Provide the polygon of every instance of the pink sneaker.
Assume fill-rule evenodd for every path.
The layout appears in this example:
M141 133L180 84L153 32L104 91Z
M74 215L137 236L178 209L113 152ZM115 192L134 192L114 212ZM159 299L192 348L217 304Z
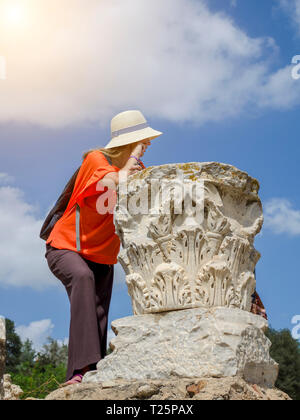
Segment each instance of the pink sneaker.
M82 374L77 374L75 375L68 381L61 385L61 387L65 387L70 385L79 384L82 382L83 376Z

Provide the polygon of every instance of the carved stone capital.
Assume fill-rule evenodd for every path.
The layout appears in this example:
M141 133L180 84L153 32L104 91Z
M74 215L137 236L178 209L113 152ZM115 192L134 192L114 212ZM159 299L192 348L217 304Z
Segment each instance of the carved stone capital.
M258 181L232 166L218 163L190 163L186 164L172 164L149 168L128 178L128 183L119 188L119 200L115 212L116 231L121 239L123 249L118 258L127 275L126 279L135 315L202 307L221 307L236 308L251 311L251 296L255 289L254 269L261 255L254 248L254 239L261 229L263 222L262 206L258 194L259 186Z

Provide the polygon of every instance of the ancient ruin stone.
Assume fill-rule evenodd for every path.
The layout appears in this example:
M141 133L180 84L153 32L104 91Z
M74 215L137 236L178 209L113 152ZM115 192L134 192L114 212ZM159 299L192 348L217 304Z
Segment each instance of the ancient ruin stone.
M134 314L144 314L200 307L215 307L220 306L251 311L251 296L255 289L254 270L260 256L253 246L255 235L260 232L263 222L262 206L258 194L259 185L257 181L246 174L231 166L214 163L191 163L189 164L172 164L149 168L129 178L127 193L120 187L118 205L115 212L116 229L124 247L118 258L126 273L126 280L133 307Z
M85 375L84 382L105 382L118 380L139 381L147 379L158 380L166 380L178 378L231 377L238 376L244 378L248 382L264 386L273 387L278 376L278 365L270 358L269 351L272 342L263 334L268 325L267 321L261 317L239 309L219 308L210 309L202 308L196 308L187 310L175 311L129 317L112 322L113 331L118 335L110 342L115 351L98 363L98 370Z
M0 400L4 398L3 378L5 367L5 343L6 339L5 320L2 318L0 318Z
M111 385L111 387L104 389L101 384L87 383L80 384L58 389L47 396L45 400L110 400L117 404L117 400L154 400L169 401L188 400L192 402L198 400L276 400L289 401L290 399L288 395L277 389L272 389L250 384L239 377L232 378L184 379L180 378L161 381L148 380L132 382L119 382ZM189 392L190 388L197 392Z
M189 163L185 164L170 164L149 168L134 175L119 185L117 206L115 210L115 225L123 247L119 259L126 273L126 281L132 301L134 316L114 321L112 327L117 336L110 344L114 350L108 357L98 363L97 371L86 373L83 382L111 382L117 380L135 381L150 380L164 381L174 378L240 377L251 383L273 387L278 374L278 366L269 356L270 342L263 333L269 325L264 319L251 313L251 298L256 286L254 271L261 254L254 249L254 239L261 229L263 222L262 206L258 195L259 183L247 174L231 166L218 163Z

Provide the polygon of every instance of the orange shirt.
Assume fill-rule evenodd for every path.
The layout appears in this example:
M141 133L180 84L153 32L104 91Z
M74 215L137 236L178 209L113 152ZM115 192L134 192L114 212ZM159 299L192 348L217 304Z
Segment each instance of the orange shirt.
M86 259L90 260L97 263L111 265L117 263L117 258L120 248L120 240L116 233L113 218L113 212L101 214L97 211L97 201L102 194L110 194L116 204L116 191L104 189L97 190L97 183L107 174L111 172L117 172L120 170L117 166L109 165L104 155L99 151L93 151L84 160L77 177L72 195L66 210L63 215L55 225L46 243L58 249L66 249L78 252L76 245L76 204L80 205L80 241L81 249L79 253ZM109 203L106 199L105 204Z

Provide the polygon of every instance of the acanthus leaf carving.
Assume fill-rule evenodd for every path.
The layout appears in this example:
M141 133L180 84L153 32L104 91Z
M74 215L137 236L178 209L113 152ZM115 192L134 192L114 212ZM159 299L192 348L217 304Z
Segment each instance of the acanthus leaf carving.
M188 307L192 302L191 291L189 282L185 272L182 267L181 267L175 263L168 264L164 263L157 267L151 285L150 294L151 308L156 312L173 310L179 307Z
M260 255L255 249L253 244L255 234L260 230L263 218L261 203L258 196L258 182L243 172L228 165L213 163L194 163L185 165L178 164L155 167L130 177L128 193L129 199L137 195L146 197L158 205L152 213L150 208L148 214L131 215L125 206L123 193L120 209L124 210L121 215L116 214L117 233L120 237L124 249L120 255L120 260L127 274L128 290L132 299L135 313L147 313L174 310L200 306L218 306L235 307L250 311L251 298L255 285L254 270ZM196 211L198 203L193 194L191 183L204 186L204 194L199 200L203 203L203 218ZM166 194L164 202L160 199L161 190L166 182L170 191L177 192L174 196ZM151 197L147 189L154 179L156 187ZM184 209L182 215L176 211L180 208ZM185 207L184 199L190 200ZM184 184L190 186L185 192Z
M221 306L226 307L237 307L237 299L231 273L225 262L221 260L215 259L203 267L199 272L196 281L196 299L205 307L217 307Z
M254 274L251 272L245 272L247 273L242 273L239 278L237 286L237 294L239 298L239 308L246 311L250 311L251 310L252 302L252 296L255 291L256 286L256 282Z
M128 287L128 292L132 299L132 303L133 309L134 314L138 315L142 314L150 308L150 302L149 291L147 287L146 283L139 274L135 273L126 276L126 283Z

